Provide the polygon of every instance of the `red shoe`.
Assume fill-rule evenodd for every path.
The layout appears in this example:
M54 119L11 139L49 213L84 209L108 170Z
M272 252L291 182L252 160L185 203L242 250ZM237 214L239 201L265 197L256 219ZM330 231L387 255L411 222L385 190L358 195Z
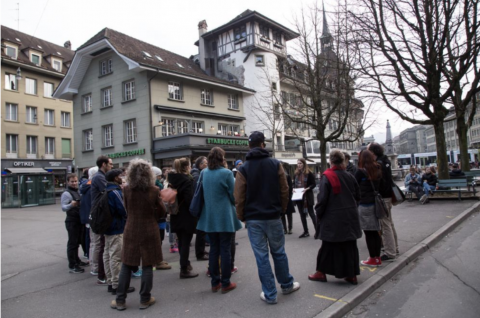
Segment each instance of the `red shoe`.
M319 271L318 271L311 275L308 275L308 279L314 281L327 282L327 279L325 274Z
M357 285L358 284L357 277L355 276L351 277L344 278L346 279L344 280L351 284L353 285Z
M366 261L361 261L361 263L362 265L376 267L381 265L381 259L379 257L375 257L373 258L369 257Z
M229 292L236 288L238 286L234 283L230 283L229 286L228 286L224 288L222 288L222 294L228 293Z
M221 283L217 284L219 285L213 286L211 288L212 292L214 292L214 293L219 291L221 288Z

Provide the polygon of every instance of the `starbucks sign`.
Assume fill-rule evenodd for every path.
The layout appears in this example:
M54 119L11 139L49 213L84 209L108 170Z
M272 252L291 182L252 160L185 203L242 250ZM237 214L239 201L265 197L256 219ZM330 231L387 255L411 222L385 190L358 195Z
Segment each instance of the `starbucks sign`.
M228 145L235 146L248 147L248 140L241 139L225 138L207 138L206 144L221 145Z
M132 156L140 155L144 155L145 153L145 149L138 149L134 150L109 154L105 155L112 159L117 158Z

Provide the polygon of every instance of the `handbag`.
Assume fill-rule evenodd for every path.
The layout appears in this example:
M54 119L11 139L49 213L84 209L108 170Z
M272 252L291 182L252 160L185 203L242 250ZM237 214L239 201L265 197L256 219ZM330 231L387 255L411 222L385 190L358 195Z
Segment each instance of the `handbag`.
M189 210L191 214L192 215L197 218L200 218L202 211L204 203L203 186L203 171L202 171L196 187L195 192L190 205Z
M376 189L372 181L372 180L369 179L371 185L374 192L375 204L374 203L375 216L379 219L387 218L388 216L388 210L383 199L381 195ZM365 170L364 172L366 173L368 179L368 175Z
M404 202L405 200L405 195L403 191L397 186L399 185L394 184L392 187L392 205L395 206L400 204Z
M161 199L165 206L167 213L171 214L172 215L177 215L179 211L179 206L177 198L177 190L172 188L167 188L160 191L160 193Z

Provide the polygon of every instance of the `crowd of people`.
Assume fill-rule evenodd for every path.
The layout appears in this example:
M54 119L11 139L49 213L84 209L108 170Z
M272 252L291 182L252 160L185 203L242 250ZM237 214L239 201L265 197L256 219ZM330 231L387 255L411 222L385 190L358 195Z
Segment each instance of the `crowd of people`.
M162 245L167 230L171 253L179 253L180 279L190 279L200 276L190 261L190 248L195 234L195 256L198 261L207 261L211 292L229 293L238 287L231 279L238 268L234 265L236 248L235 233L245 226L255 258L262 290L259 298L268 304L277 304L276 279L284 296L301 289L291 273L285 246L285 236L293 233L292 214L298 209L303 229L299 238L310 237L308 217L314 231L314 238L322 241L318 254L315 274L308 275L309 280L327 282L327 275L332 275L356 286L361 264L368 266L380 266L382 262L395 260L399 252L396 233L391 214L392 181L390 160L383 154L383 146L373 143L360 153L358 167L352 165L344 153L335 150L330 153L330 167L321 176L316 206L314 199L315 178L304 159L298 159L296 173L291 177L281 162L269 156L263 133L254 131L249 137L249 150L245 162L237 159L233 170L229 170L225 158L225 151L218 147L212 148L207 157L197 157L193 169L189 158L177 158L170 169L160 169L141 159L131 160L127 169L114 169L111 158L102 155L97 159L96 166L86 170L80 182L74 174L67 175L68 187L61 197L62 210L66 212L66 228L68 233L67 254L70 274L84 273L84 268L90 265L90 274L97 276L97 284L107 286L109 292L117 297L110 304L112 309L125 310L127 294L136 290L130 286L131 278L141 278L140 309L145 309L156 303L152 294L154 270L168 270L172 267L163 258ZM195 217L189 210L198 186L203 191L201 214ZM379 191L388 211L386 218L377 218L374 209L375 195ZM160 195L166 189L174 189L176 206L167 208ZM357 242L364 232L370 257L360 260ZM294 187L302 190L300 200L292 200ZM77 253L80 244L88 261L81 261ZM269 254L275 266L272 270ZM108 225L100 230L101 223Z

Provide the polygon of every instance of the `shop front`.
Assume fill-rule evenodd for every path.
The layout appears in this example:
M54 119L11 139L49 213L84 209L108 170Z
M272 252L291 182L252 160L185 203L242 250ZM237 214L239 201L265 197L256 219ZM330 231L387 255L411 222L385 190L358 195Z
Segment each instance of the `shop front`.
M12 208L36 206L40 205L55 204L55 196L61 194L64 190L66 186L66 175L72 171L72 160L61 160L57 161L49 160L40 160L2 159L2 175L1 179L2 185L2 208Z

